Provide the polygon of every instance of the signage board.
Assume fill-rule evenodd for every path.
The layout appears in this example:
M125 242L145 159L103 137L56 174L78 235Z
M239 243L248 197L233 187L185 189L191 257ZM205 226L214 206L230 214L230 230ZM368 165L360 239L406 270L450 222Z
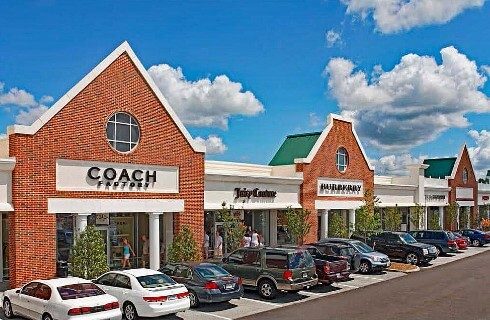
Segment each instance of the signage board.
M357 180L347 180L324 178L319 178L318 181L317 192L318 196L324 196L347 197L364 197L364 192L363 181Z

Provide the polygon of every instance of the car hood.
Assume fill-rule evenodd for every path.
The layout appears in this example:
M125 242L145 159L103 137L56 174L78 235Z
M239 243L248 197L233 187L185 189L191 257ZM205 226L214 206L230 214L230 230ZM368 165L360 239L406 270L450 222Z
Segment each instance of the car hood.
M408 244L408 245L417 247L423 249L428 249L428 248L433 246L431 245L419 242L414 243Z
M383 258L388 258L386 259L390 258L385 254L381 253L377 251L373 251L375 252L366 253L362 253L362 255L367 256L372 258L376 257Z

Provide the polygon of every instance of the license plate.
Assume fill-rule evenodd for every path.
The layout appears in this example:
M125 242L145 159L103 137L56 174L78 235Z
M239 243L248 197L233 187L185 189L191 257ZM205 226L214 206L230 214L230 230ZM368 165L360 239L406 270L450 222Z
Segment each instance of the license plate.
M225 287L226 290L230 290L234 289L235 285L233 284L226 284Z
M342 274L338 273L336 275L337 278L341 277L341 275Z
M177 298L177 296L175 295L170 295L172 296L168 296L168 300L176 300Z

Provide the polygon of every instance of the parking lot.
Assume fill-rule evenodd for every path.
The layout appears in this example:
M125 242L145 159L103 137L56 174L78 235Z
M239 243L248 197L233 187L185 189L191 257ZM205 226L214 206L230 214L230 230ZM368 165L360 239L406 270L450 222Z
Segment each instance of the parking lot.
M239 300L233 300L227 303L203 305L196 309L192 309L173 317L163 317L158 319L210 320L225 319L235 319L278 308L344 292L371 285L380 282L410 275L400 272L387 271L381 273L368 275L352 274L350 280L345 282L339 283L329 286L319 286L293 294L282 294L276 299L272 301L263 300L252 290L246 290L243 298ZM420 268L422 273L426 269L430 269L484 252L490 251L490 246L478 248L471 247L462 252L438 257L432 264ZM6 319L2 312L1 319Z

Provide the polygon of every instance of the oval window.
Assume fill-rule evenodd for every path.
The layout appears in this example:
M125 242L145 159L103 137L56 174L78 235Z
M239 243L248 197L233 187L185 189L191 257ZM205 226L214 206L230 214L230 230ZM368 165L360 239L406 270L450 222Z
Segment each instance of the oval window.
M112 115L108 121L106 127L106 135L109 143L111 147L117 151L122 153L126 153L130 152L135 148L139 141L140 137L140 132L139 125L135 118L129 114L124 112L119 112Z
M338 170L338 171L342 173L346 171L348 164L349 161L348 156L347 150L344 148L342 147L338 149L336 153L336 166Z

